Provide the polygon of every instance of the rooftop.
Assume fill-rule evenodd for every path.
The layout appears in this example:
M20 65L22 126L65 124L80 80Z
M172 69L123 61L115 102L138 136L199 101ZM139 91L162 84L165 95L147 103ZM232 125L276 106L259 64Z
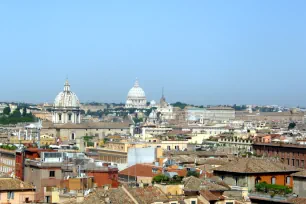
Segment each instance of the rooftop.
M299 171L295 168L291 166L284 164L280 162L276 162L271 160L265 159L245 158L241 158L236 161L229 162L228 164L219 167L214 170L214 172L222 172L243 173L247 174L258 173L262 173L291 172L295 172Z
M152 169L154 168L159 170L161 172L161 167L153 166L154 165L142 164L137 164L132 166L131 166L119 172L120 175L133 176L153 177L161 173L153 173Z
M277 143L264 143L256 142L252 145L264 146L268 146L281 147L295 148L304 149L306 148L306 145L293 144Z
M201 190L200 193L206 200L211 201L215 201L219 200L219 197L215 195L208 190Z
M145 204L157 202L166 202L171 200L159 189L159 188L151 186L143 188L126 188L131 195L136 199L139 204Z
M306 170L302 170L304 171L297 172L292 174L293 177L299 177L306 178Z
M51 129L55 128L66 129L104 129L111 129L116 128L120 129L129 128L129 127L131 123L127 122L92 122L76 124L69 123L63 124L55 124L48 122L44 122L43 125L43 129Z
M193 176L191 176L183 179L184 185L184 190L187 191L198 191L202 190L215 191L226 191L230 190L230 187L228 185L221 181L218 181L214 179L208 179L202 180L204 179L197 178Z
M0 191L14 191L23 190L35 190L35 187L32 185L28 183L27 183L15 178L0 178Z

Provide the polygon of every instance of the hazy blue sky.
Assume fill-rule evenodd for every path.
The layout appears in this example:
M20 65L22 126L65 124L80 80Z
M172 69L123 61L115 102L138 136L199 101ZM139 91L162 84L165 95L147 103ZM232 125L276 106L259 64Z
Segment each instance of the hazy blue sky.
M0 91L0 101L8 101L12 100L34 102L53 101L58 92L62 90L66 75L68 75L72 90L77 94L81 101L124 102L128 91L132 86L137 76L149 99L159 100L164 85L166 98L171 102L178 101L199 104L228 104L239 103L255 104L306 105L306 1L271 0L209 1L168 0L140 1L83 1L53 0L51 1L0 1L0 66L1 70Z

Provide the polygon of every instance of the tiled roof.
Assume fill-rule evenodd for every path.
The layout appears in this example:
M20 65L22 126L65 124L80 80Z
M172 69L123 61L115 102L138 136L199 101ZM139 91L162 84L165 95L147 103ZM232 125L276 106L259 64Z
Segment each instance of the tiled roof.
M197 178L193 176L188 177L183 179L184 186L184 190L187 191L199 191L200 189L201 183L202 183L201 179Z
M35 187L32 185L28 183L22 181L18 179L12 178L0 178L0 191L4 191L8 190L12 191L13 190L35 190Z
M257 173L262 173L283 172L295 172L299 171L295 168L291 166L278 162L266 159L245 158L242 158L237 161L234 161L227 164L214 169L214 172L223 172L244 173L250 173L248 174Z
M217 158L219 159L215 159L211 158L213 159L198 159L197 158L196 163L201 165L202 164L218 165L224 165L228 163L228 159L221 159Z
M142 164L137 164L123 170L119 172L119 175L134 176L151 177L153 177L159 174L161 174L161 167L157 167L152 165ZM153 173L152 169L155 168L158 170L157 173Z
M134 203L130 198L124 191L120 186L119 188L115 189L103 190L105 189L99 189L90 194L89 196L85 198L85 200L80 204L102 204L107 203L105 198L109 198L109 201L113 204L134 204ZM70 204L73 202L66 202Z
M305 204L306 202L306 198L291 198L293 199L289 199L288 201L294 204Z
M219 197L215 195L208 190L201 190L200 193L207 201L215 201L219 200Z
M222 182L213 182L210 180L204 180L201 185L201 189L212 191L225 191L230 190L230 187L225 183L221 181Z
M139 204L147 204L157 202L167 202L171 200L158 188L157 187L149 186L150 187L140 188L126 188L131 195L136 199Z
M292 174L293 177L302 177L306 178L306 170L303 170Z
M209 179L207 179L203 180L192 176L188 177L183 179L184 185L184 190L187 191L198 191L202 190L217 191L226 191L230 189L230 188L228 185L221 181L217 181Z

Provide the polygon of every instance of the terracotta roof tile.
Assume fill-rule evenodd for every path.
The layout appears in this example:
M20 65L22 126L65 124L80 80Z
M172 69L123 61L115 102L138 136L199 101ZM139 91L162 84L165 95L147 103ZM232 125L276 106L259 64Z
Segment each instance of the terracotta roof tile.
M18 179L12 178L0 178L0 191L7 190L35 190L35 187L32 185L28 183L22 181Z
M158 167L151 165L141 164L137 164L123 170L119 172L119 175L134 176L151 177L153 177L157 175L161 174L162 169L160 168L162 167ZM157 171L157 173L153 173L153 169L154 167Z
M222 166L215 169L214 168L214 172L222 171L225 172L246 173L250 173L248 174L255 173L263 173L270 172L268 173L275 172L295 172L299 171L295 168L291 166L282 163L266 159L245 158L242 158L237 161L233 161L228 163L228 164Z
M303 170L292 174L293 177L302 177L306 178L306 170Z
M206 200L211 201L218 201L219 199L219 197L215 195L208 190L201 190L200 193Z
M294 204L305 204L306 202L306 198L291 198L293 199L289 199L288 201Z

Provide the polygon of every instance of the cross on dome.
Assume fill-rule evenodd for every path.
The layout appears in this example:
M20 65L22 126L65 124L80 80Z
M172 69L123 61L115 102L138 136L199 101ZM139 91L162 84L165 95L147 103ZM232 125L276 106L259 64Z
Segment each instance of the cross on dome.
M134 84L134 87L139 87L139 84L137 76Z

